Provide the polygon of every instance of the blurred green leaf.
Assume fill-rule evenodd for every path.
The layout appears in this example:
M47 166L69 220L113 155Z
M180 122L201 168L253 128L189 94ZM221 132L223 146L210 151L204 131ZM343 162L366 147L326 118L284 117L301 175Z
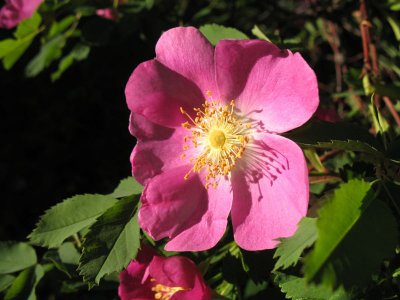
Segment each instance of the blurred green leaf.
M316 149L304 149L304 154L305 156L311 164L317 171L322 173L326 172L326 170L322 163L318 154L316 151Z
M155 0L145 0L146 5L147 9L151 9L154 5Z
M7 300L36 300L37 298L35 293L35 289L37 285L43 276L45 271L41 265L36 265L32 267L21 272L14 281L10 288L8 289L4 299Z
M225 39L248 39L247 35L234 28L221 26L222 25L212 24L208 24L200 27L199 29L203 35L207 38L212 45L216 45L220 40Z
M366 74L362 77L362 81L364 92L366 96L370 96L374 91L374 87L372 85L368 74Z
M71 26L76 19L76 17L70 15L57 22L58 21L54 21L51 26L48 34L48 38L52 38L59 34L63 33L67 28Z
M389 129L389 124L380 111L376 106L374 102L374 98L372 94L370 103L368 106L369 110L371 114L374 127L376 132L381 134L383 138L383 142L387 147L387 140L385 134Z
M30 35L38 29L41 23L42 19L40 15L36 12L32 15L32 17L21 22L14 33L15 38L18 39L22 39Z
M387 20L392 28L394 34L396 38L396 40L400 42L400 31L399 22L395 20L389 16L388 15ZM400 8L400 3L398 5Z
M36 253L34 249L29 244L21 242L3 242L3 240L0 244L0 274L12 273L18 271L22 270L36 264L37 260Z
M111 196L115 198L120 198L133 195L141 194L143 190L143 186L136 181L133 177L129 177L120 181L119 185L117 187L113 192Z
M62 53L62 49L66 42L66 37L60 34L56 36L42 45L40 50L38 54L29 62L25 69L25 73L27 77L33 77L37 75L50 65L54 61L61 57Z
M140 245L140 232L137 217L137 210L138 198L127 197L118 201L114 206L110 208L102 215L98 219L91 227L89 232L86 237L83 246L83 252L80 261L79 270L84 279L89 285L90 288L99 283L101 278L108 274L121 271L131 260L135 258Z
M12 67L27 49L30 45L35 37L39 32L39 26L41 22L41 18L39 14L35 13L31 18L25 20L19 24L14 34L15 39L6 39L0 42L0 57L2 60L4 68L7 70L11 69Z
M4 291L5 290L10 286L11 286L16 277L8 274L4 275L0 275L0 292Z
M83 44L79 44L74 47L72 51L60 61L57 71L52 73L51 76L51 80L53 81L58 80L65 71L72 65L75 60L78 61L85 59L89 55L90 49L91 48Z
M268 287L268 283L264 281L265 282L260 283L256 283L252 280L250 278L247 282L243 292L244 296L244 299L266 299L266 297L261 293L265 292Z
M375 89L376 93L382 96L387 96L393 99L394 100L399 100L400 98L400 86L398 86L391 84L381 84L377 83L376 85L375 83Z
M354 179L336 189L331 197L319 211L319 217L317 221L318 238L312 252L306 257L304 269L307 280L326 285L333 288L343 284L346 288L356 284L360 285L371 279L372 272L377 271L383 259L393 256L397 241L397 224L389 208L374 196L371 183Z
M251 31L253 35L259 39L265 40L269 42L271 42L270 40L262 31L257 25L254 25Z
M96 218L118 201L110 196L98 195L78 195L71 198L67 199L47 210L41 218L33 232L28 236L33 243L46 247L55 247L60 246L63 241L69 237L95 222Z
M311 300L349 300L352 298L347 294L343 288L339 288L335 291L333 291L329 288L321 285L308 284L305 278L301 278L296 276L288 275L281 275L281 278L279 280L279 287L281 288L282 292L286 294L286 299L293 299L298 300L302 299Z
M316 218L310 218L304 217L299 223L298 228L296 232L292 237L280 239L281 242L275 252L274 258L279 258L275 265L274 270L276 270L280 268L285 269L293 265L296 265L303 251L314 243L317 237Z
M284 134L284 136L305 147L328 148L363 152L372 154L376 156L383 157L382 151L382 147L378 141L366 130L349 123L340 122L334 123L327 122L313 121L297 129Z

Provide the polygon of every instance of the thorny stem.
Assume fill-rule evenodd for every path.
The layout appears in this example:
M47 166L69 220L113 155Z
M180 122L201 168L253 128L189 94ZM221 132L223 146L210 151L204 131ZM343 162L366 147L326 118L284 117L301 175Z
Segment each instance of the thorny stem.
M371 40L369 28L372 26L368 19L365 0L360 0L360 11L361 17L360 28L363 48L364 64L363 70L361 76L366 74L371 71L375 80L378 77L380 72L379 67L379 63L377 53L376 46ZM390 98L384 95L383 100L389 111L393 117L397 125L400 126L400 117L393 104ZM376 94L374 96L374 102L378 110L379 109L380 103L380 96ZM372 70L371 67L371 60L372 62Z
M360 0L360 12L361 16L360 29L362 41L363 50L363 54L364 64L362 74L363 75L371 70L371 67L369 51L370 37L369 28L371 25L367 19L367 15L366 6L365 0Z

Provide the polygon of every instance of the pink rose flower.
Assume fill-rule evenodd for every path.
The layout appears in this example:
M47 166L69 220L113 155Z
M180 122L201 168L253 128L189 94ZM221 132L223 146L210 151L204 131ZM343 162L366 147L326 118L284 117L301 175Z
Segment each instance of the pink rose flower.
M22 21L31 17L43 1L44 0L6 0L5 4L0 10L0 28L5 28L10 29L18 25Z
M96 10L96 14L100 17L114 21L117 21L119 16L117 11L111 8L107 8L103 9L98 9Z
M145 300L149 299L176 300L189 300L193 299L200 300L207 300L211 299L211 294L195 264L190 260L182 256L164 257L156 255L154 251L145 246L139 253L136 259L132 261L124 271L120 273L120 283L118 293L122 300Z
M155 240L170 238L164 249L178 251L197 251L211 248L220 240L226 229L229 213L233 224L234 239L240 247L249 250L271 249L277 245L277 238L290 236L296 231L298 221L306 214L309 196L308 172L302 151L295 143L279 135L303 124L313 115L319 103L316 75L299 54L280 49L269 42L258 40L222 40L214 48L197 29L190 27L178 27L165 32L160 38L156 46L156 58L141 64L132 73L125 90L128 107L131 111L130 132L137 137L138 142L131 155L132 171L135 178L145 186L141 199L142 204L139 214L140 226Z

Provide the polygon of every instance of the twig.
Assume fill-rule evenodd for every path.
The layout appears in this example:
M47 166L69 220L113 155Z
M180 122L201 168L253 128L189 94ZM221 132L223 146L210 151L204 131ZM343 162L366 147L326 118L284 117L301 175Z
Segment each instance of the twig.
M363 56L364 64L362 72L362 76L369 72L371 69L369 50L370 39L369 28L371 25L368 20L367 18L367 14L365 0L360 0L360 12L361 16L360 29L362 41L363 51Z
M385 104L392 115L395 121L400 128L400 117L393 104L390 98L386 96L383 96L383 101L384 99Z
M337 28L336 24L331 21L324 20L324 23L326 23L328 29L325 33L329 44L332 49L334 55L333 58L335 64L336 82L336 92L338 92L342 91L342 69L343 57L340 51L340 40L337 32Z

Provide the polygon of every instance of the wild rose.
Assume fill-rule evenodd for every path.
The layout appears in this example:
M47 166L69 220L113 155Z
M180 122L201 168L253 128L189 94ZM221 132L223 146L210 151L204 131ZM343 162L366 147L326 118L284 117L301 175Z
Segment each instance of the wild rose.
M153 239L170 238L164 249L179 251L198 251L213 247L225 233L229 213L232 221L234 237L239 246L248 250L270 249L276 246L278 238L291 236L297 228L298 221L306 214L309 196L308 174L303 153L295 143L279 135L303 124L313 115L319 103L317 81L314 73L299 54L280 49L269 42L258 40L222 40L214 48L197 29L190 27L178 27L165 32L160 38L156 46L156 58L141 64L132 73L125 90L128 106L131 111L130 131L139 140L131 155L132 171L135 178L145 186L141 199L142 204L139 214L140 225Z
M22 21L31 17L43 1L44 0L6 0L5 4L0 10L0 28L5 28L10 29L18 25Z
M145 246L139 253L136 260L132 261L124 271L120 273L120 283L118 291L119 295L122 300L143 300L148 299L177 300L187 300L191 299L202 300L206 300L211 299L210 290L206 285L200 273L192 261L182 256L164 257L156 255L154 251Z

